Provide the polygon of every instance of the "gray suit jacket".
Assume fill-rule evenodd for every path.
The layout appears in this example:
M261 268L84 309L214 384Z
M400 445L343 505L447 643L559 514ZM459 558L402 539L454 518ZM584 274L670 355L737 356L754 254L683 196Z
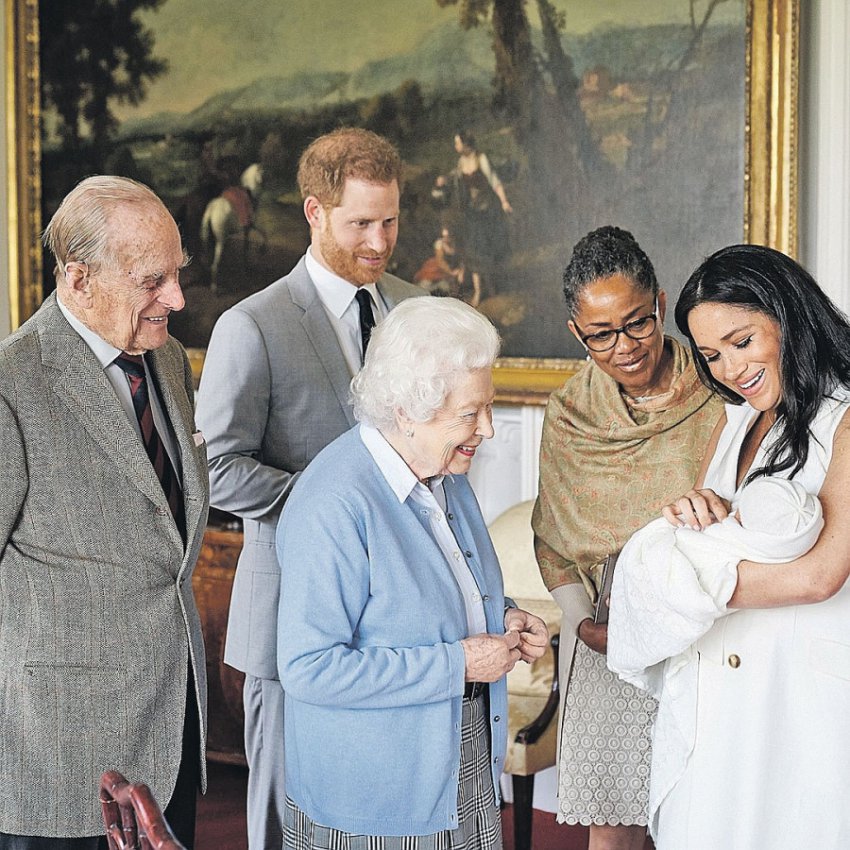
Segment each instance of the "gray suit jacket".
M276 642L280 574L275 552L275 530L282 506L299 474L321 449L355 423L348 398L350 375L340 346L303 258L289 274L225 312L217 322L207 351L198 398L197 419L208 441L212 505L243 517L244 543L238 564L232 593L224 660L235 668L260 678L277 679ZM421 289L385 273L377 287L390 308L404 298L426 294Z
M149 356L149 363L174 431L181 458L187 533L185 547L155 472L102 367L50 296L40 310L0 347L0 683L0 832L61 837L96 835L104 830L97 796L101 771L113 768L149 785L163 805L170 799L179 768L189 662L193 669L200 718L206 718L205 658L200 623L192 592L191 577L205 528L208 503L205 446L195 446L190 368L181 346L172 339Z

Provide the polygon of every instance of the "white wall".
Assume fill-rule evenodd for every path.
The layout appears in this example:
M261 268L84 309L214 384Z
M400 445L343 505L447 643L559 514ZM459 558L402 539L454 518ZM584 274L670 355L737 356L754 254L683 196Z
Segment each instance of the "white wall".
M831 297L846 312L850 312L850 4L845 0L802 0L800 145L801 149L800 185L800 258Z

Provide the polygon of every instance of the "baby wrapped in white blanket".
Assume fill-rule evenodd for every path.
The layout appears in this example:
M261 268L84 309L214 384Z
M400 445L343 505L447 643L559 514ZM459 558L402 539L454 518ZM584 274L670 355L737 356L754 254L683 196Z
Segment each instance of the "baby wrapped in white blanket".
M622 550L617 563L611 595L608 634L608 667L623 679L651 693L660 703L653 736L653 770L650 806L651 813L681 773L694 741L696 716L697 656L693 644L709 630L718 618L730 613L726 606L737 584L737 565L742 559L765 563L783 563L804 555L815 543L824 524L820 501L795 482L776 477L762 477L745 486L733 506L733 515L700 531L671 525L663 518L654 520L633 535Z

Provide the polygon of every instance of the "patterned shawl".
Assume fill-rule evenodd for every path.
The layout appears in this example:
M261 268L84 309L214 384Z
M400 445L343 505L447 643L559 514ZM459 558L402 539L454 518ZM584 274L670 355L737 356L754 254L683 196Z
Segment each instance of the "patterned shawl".
M664 343L672 347L674 376L669 392L642 403L627 400L616 381L591 362L550 397L545 416L540 457L540 491L532 518L536 553L542 577L549 589L581 581L594 603L601 564L607 554L619 551L633 532L660 515L661 507L693 486L710 435L723 409L723 403L699 381L689 350L670 337Z

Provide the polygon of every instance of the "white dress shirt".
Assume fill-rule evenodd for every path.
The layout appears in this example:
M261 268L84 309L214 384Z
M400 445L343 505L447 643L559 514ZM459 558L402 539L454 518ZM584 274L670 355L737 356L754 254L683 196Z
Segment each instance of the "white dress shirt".
M112 385L128 419L142 442L143 440L140 427L133 403L129 377L113 360L123 352L104 340L74 316L62 302L57 293L57 303L62 313L72 327L89 347L96 358L103 368L106 376ZM161 405L154 381L145 360L145 369L150 403L155 426L179 480L182 482L182 467L179 453L171 424Z
M426 527L442 552L458 584L465 606L469 635L483 634L487 631L485 611L477 583L455 538L446 511L446 498L441 475L430 480L430 488L420 481L401 457L377 429L365 423L360 424L360 436L379 468L382 474L401 503L409 497L423 517L428 520Z
M328 270L315 259L310 248L306 253L305 258L307 270L317 289L318 293L340 345L352 378L360 370L363 360L362 341L360 327L359 306L355 299L358 288L366 290L371 296L374 317L377 324L388 314L388 308L379 292L376 284L366 284L359 287Z

